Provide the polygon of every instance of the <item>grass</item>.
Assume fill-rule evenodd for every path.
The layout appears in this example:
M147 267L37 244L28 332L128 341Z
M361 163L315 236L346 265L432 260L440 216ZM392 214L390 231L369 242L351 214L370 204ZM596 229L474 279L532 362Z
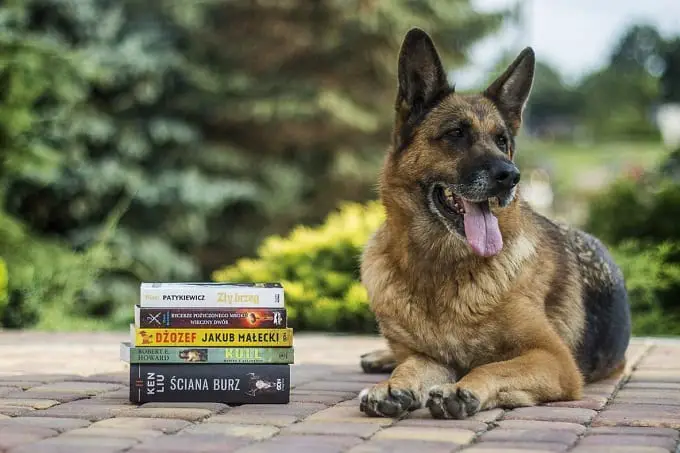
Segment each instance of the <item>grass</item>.
M622 173L629 166L639 166L647 170L656 165L668 152L661 143L655 142L613 142L588 145L581 145L573 143L547 142L523 139L518 142L518 158L528 163L530 167L537 165L544 165L548 167L557 184L567 187L578 187L584 178L598 169L604 170L615 176Z

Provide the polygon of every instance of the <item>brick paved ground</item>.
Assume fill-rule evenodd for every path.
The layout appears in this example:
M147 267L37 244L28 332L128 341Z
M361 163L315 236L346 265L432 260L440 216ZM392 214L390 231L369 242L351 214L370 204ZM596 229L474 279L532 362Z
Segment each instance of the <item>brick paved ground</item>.
M230 453L305 453L370 453L499 452L652 453L677 452L680 426L680 341L635 340L629 351L630 367L624 378L589 386L582 401L553 404L541 407L485 411L465 421L433 420L424 409L401 421L366 417L358 410L357 394L361 389L384 376L363 375L358 368L358 354L383 345L379 339L298 334L295 339L296 359L292 374L292 402L288 405L271 405L228 407L222 404L148 404L138 407L128 402L125 367L118 359L118 343L125 335L101 334L0 333L0 452L19 453L162 453Z

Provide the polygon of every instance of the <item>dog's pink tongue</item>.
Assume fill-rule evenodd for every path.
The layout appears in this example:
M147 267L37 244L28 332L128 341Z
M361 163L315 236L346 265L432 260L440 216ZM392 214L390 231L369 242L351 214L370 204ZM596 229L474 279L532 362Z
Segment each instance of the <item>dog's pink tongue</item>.
M468 243L476 254L486 257L492 256L498 254L502 248L503 244L502 238L498 224L498 220L491 212L489 208L488 202L478 203L474 203L463 200L465 210L464 219L465 232Z

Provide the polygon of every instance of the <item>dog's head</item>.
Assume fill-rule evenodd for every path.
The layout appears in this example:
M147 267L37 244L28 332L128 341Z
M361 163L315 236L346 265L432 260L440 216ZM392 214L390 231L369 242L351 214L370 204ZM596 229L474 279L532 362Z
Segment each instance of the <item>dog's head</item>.
M532 86L535 60L532 48L525 48L509 67L480 94L459 95L449 83L434 44L428 35L420 29L411 29L404 39L398 61L398 92L396 102L396 117L392 149L388 156L381 183L382 198L389 210L390 206L415 217L426 217L429 222L436 223L441 231L467 241L474 253L484 257L499 254L503 241L498 219L506 211L517 208L516 195L521 173L513 162L515 139L521 124L523 110Z

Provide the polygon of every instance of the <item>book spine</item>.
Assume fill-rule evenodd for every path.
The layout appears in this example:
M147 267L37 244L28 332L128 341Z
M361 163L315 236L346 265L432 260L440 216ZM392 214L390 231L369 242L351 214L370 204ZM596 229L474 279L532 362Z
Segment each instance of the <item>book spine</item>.
M176 286L158 287L140 286L140 307L169 308L175 307L188 308L215 308L219 307L250 308L284 308L284 292L282 288L235 287L201 286L197 285L189 286Z
M131 329L133 333L133 346L154 346L192 347L197 346L220 347L291 347L293 343L293 332L291 328L277 329L149 329L135 328L132 324Z
M237 308L173 308L165 309L142 307L135 305L135 326L143 328L285 328L287 324L286 309L259 309Z
M288 404L290 399L290 365L238 364L200 364L190 367L172 364L130 364L130 401L134 403L161 402L219 402L227 404Z
M133 347L128 343L123 342L121 346L121 360L128 363L166 363L177 364L188 363L192 364L199 363L241 363L264 364L294 364L294 348L257 348L245 347L223 348L218 347L202 348L192 348L170 347L161 348L149 347Z

